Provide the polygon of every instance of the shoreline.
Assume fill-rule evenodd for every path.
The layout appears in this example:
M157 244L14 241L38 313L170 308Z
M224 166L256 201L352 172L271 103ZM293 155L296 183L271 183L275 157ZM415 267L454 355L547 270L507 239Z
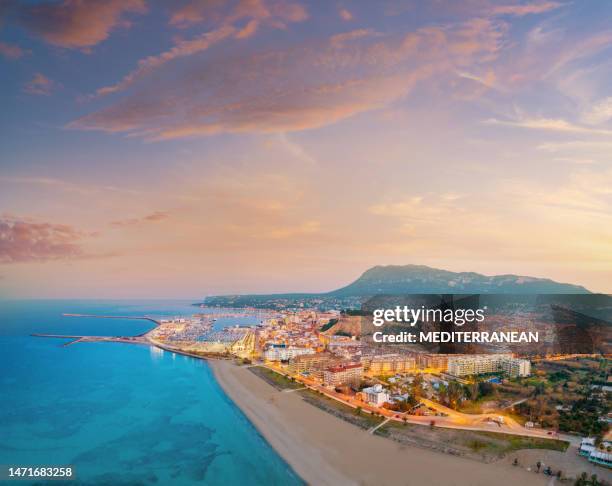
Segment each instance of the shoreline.
M298 393L279 391L252 373L245 367L237 366L229 361L208 360L216 380L227 395L243 412L260 433L276 451L306 483L316 485L334 485L437 484L483 486L493 484L500 486L520 484L529 485L544 485L552 478L509 465L503 461L487 464L464 458L397 443L386 438L371 434L304 401Z
M249 370L250 366L236 365L233 360L215 356L204 356L164 345L147 337L153 329L137 337L138 341L113 338L136 344L146 344L168 352L207 361L213 373L213 377L226 395L247 417L260 434L297 475L309 485L336 485L437 484L481 486L493 484L500 486L513 486L520 481L526 486L533 485L554 484L553 478L511 465L508 457L489 463L483 463L474 459L396 441L364 430L309 403L298 393L292 393L287 389L279 390ZM547 464L556 463L563 468L565 458L555 456L553 451L528 449L514 451L513 456L521 457L521 463L535 464L544 454ZM55 335L32 335L42 337L70 337Z

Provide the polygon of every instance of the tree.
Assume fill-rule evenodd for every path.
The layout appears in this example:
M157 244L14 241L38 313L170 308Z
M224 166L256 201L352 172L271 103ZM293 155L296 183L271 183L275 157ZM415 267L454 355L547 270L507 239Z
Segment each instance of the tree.
M489 382L481 382L478 384L479 394L482 397L493 394L495 389L493 384Z
M474 382L467 385L466 386L466 392L469 399L473 401L477 399L478 399L479 393L479 384Z
M576 479L575 484L575 486L586 486L588 485L588 481L587 477L588 477L586 472L584 472Z
M414 379L412 383L412 394L417 398L421 397L423 394L423 382L424 380L422 375L421 374L417 374Z
M438 389L438 394L440 402L440 403L444 404L448 404L448 389L446 385L442 384L441 383Z
M545 386L543 382L538 382L535 387L534 394L536 396L544 394L545 390Z
M455 409L464 397L464 390L462 386L457 382L453 382L449 383L448 390L448 404L451 408Z

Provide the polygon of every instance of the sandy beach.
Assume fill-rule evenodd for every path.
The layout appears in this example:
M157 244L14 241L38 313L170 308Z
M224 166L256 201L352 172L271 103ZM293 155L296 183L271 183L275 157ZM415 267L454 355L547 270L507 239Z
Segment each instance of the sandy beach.
M227 394L243 411L264 437L306 482L313 485L422 485L429 484L482 486L499 485L546 485L552 478L516 467L504 462L490 464L400 444L374 435L327 413L305 402L298 393L280 391L268 384L244 367L237 366L231 362L210 360L210 364L219 383Z

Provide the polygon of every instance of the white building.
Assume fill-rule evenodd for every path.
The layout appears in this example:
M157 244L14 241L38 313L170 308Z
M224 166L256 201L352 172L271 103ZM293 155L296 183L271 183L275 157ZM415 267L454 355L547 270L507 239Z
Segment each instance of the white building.
M520 376L529 376L531 366L528 360L513 358L512 354L481 354L479 355L462 355L448 358L448 373L454 376L464 376L498 372L502 371L513 377Z
M598 449L595 444L595 438L582 438L579 450L579 454L588 458L589 462L604 466L608 468L612 468L612 453L607 452L608 447L612 446L612 442L604 441L602 444L602 449Z
M378 407L382 406L385 402L389 402L390 397L386 389L385 390L381 384L377 384L373 386L368 388L364 388L362 391L364 397L364 401L369 404Z
M264 353L264 359L268 361L286 361L292 358L294 358L300 355L314 354L316 352L310 348L275 346L271 346Z
M525 359L520 359L510 358L502 360L501 365L502 371L508 375L512 377L525 377L531 375L531 365L530 361Z

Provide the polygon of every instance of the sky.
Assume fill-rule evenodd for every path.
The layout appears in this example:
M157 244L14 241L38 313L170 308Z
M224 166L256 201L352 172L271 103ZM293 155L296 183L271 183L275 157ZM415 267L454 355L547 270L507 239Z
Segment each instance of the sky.
M268 0L99 0L0 1L0 296L17 298L200 298L210 294L327 291L348 284L372 265L422 264L454 271L528 275L584 285L592 291L612 293L612 2L601 0L334 1Z

